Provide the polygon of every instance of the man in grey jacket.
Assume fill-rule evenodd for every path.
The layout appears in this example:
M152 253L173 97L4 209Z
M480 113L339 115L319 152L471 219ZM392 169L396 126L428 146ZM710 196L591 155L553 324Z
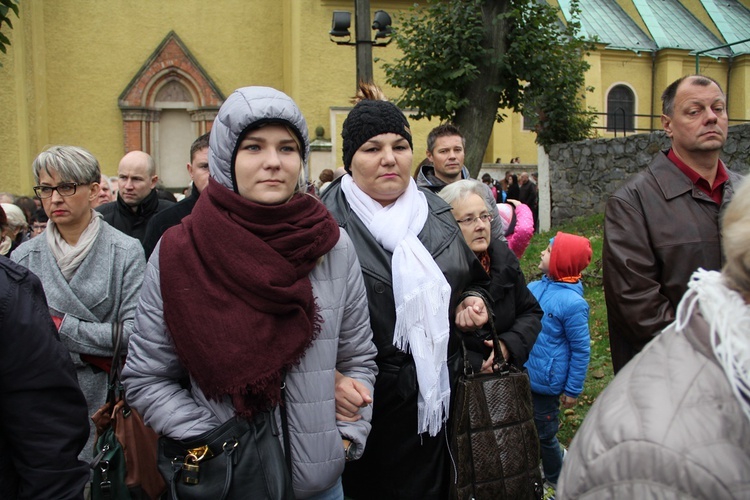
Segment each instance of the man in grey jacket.
M465 139L458 128L449 122L435 128L428 134L426 155L431 164L420 167L416 182L419 187L425 188L438 194L443 187L459 180L471 178L468 169L464 166L465 150ZM491 213L492 217L491 228L493 239L507 242L502 229L502 224L497 207L496 200L489 187L487 187L485 197L488 206L492 207Z

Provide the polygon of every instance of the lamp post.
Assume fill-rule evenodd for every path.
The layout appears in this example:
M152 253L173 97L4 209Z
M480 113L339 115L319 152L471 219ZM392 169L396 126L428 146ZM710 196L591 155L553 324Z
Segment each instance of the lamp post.
M329 33L331 41L339 45L356 45L356 62L357 82L373 83L372 46L387 46L391 41L392 28L390 16L384 11L380 10L376 11L374 22L370 25L370 0L355 0L355 42L351 42L351 34L349 30L351 23L351 13L344 11L333 11L332 28ZM375 40L370 39L369 29L376 30ZM387 39L379 43L378 39Z
M370 19L370 0L355 0L355 26L356 48L356 64L357 78L358 82L373 83L372 43L369 37Z

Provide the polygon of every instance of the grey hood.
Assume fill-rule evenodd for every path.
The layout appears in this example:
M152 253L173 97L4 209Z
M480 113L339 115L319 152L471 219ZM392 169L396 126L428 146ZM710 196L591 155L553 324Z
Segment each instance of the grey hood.
M238 141L243 132L252 124L273 123L283 123L291 127L302 144L302 157L306 174L307 172L307 160L309 156L309 139L306 121L296 103L284 93L269 87L252 86L238 89L232 93L222 105L214 122L210 137L209 148L209 170L212 178L227 188L234 191L232 167Z

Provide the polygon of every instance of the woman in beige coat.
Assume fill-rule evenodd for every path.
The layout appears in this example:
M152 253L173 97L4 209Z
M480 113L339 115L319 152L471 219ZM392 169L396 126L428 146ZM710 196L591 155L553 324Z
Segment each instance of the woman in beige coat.
M697 269L677 310L676 320L651 342L638 356L628 363L595 403L569 448L557 493L559 498L631 498L750 498L750 182L744 181L724 214L722 234L727 263L720 272Z

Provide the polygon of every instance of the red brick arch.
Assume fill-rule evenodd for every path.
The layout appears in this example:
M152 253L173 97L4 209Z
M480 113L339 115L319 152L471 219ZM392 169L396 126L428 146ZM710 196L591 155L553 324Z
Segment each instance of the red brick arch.
M156 105L156 96L164 86L177 81L186 89L192 100L192 104L189 109L191 120L198 123L198 129L201 134L209 130L218 110L225 98L218 88L181 40L173 30L165 38L133 78L119 97L118 103L123 116L124 144L125 152L140 150L153 154L152 150L154 125L159 122L160 110Z

